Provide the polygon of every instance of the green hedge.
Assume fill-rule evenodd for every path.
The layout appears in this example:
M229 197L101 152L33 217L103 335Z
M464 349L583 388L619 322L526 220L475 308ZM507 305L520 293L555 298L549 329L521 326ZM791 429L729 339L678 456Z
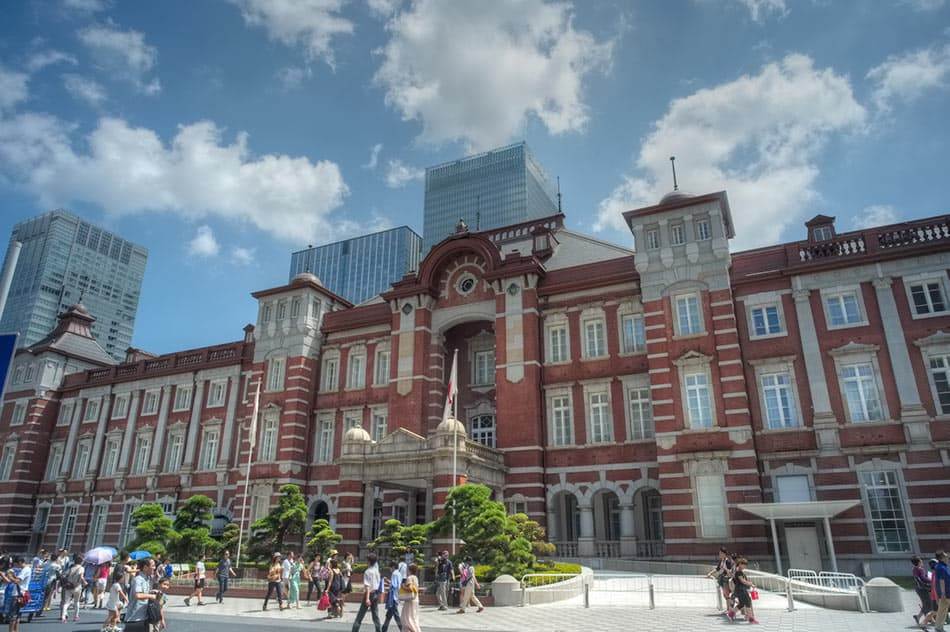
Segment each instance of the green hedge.
M579 564L567 563L549 563L539 562L529 571L532 573L557 574L577 574L581 572L581 567ZM476 565L475 570L476 577L480 583L488 583L497 578L498 574L495 568L488 565ZM520 576L516 579L521 580Z

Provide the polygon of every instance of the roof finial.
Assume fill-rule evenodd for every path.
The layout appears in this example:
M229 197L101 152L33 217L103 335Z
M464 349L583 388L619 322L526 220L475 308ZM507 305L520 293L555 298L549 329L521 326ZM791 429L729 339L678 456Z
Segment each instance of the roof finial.
M678 187L675 168L675 156L671 156L670 158L672 170L674 186L672 190L677 191Z
M562 211L562 199L560 187L560 180L559 176L556 177L557 185L557 206L559 215Z

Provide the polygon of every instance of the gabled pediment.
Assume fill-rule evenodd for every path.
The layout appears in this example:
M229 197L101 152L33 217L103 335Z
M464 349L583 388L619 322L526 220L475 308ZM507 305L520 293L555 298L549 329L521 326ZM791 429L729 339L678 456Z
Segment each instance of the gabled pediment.
M870 354L877 353L880 347L877 345L858 343L852 340L846 344L836 348L829 350L829 354L833 356L839 356L853 354Z
M920 348L944 345L950 345L950 334L940 330L932 334L914 341L914 345Z
M394 448L403 449L424 449L427 443L426 439L404 428L399 427L389 433L376 444L379 449Z
M679 367L698 364L703 365L711 363L712 357L695 350L688 350L672 362Z

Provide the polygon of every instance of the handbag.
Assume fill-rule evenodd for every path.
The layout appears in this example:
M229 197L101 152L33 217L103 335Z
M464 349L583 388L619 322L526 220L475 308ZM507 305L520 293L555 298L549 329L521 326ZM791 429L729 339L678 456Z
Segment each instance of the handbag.
M321 596L320 600L318 601L317 608L320 611L325 611L329 609L330 605L330 600L328 592L324 592Z
M753 601L759 599L759 594L756 588L753 588L750 592L750 596Z
M29 590L21 590L18 597L19 607L25 607L29 604L31 597Z

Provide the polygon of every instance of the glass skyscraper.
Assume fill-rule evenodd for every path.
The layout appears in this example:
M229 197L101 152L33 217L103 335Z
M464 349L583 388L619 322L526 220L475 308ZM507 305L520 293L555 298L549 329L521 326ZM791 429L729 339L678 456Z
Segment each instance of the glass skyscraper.
M419 265L421 237L407 226L387 230L292 253L290 279L303 272L310 272L317 276L327 289L356 304L363 302L387 290L396 281L400 280L408 271L417 269Z
M142 282L148 255L147 249L91 224L64 210L54 210L15 224L9 242L20 241L22 246L5 308L0 319L0 332L20 332L19 346L28 346L44 338L56 326L58 314L81 300L95 320L91 331L101 346L117 360L122 360L131 344Z
M427 168L425 176L423 255L433 246L454 232L458 220L463 218L471 230L486 230L519 223L555 214L558 209L556 190L523 141L509 146Z

